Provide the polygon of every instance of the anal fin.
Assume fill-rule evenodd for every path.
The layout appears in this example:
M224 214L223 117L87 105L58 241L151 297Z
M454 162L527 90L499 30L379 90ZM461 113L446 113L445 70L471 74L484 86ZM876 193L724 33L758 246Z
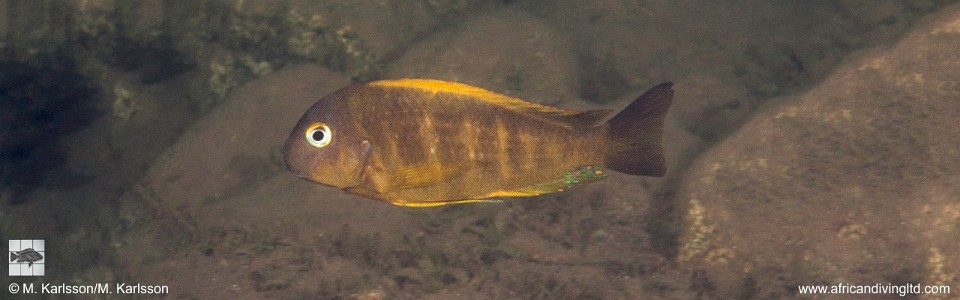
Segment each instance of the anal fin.
M442 201L413 202L400 200L390 201L393 205L412 207L433 207L454 204L477 203L502 203L501 198L528 197L563 191L573 186L601 180L607 177L606 170L600 165L585 165L577 167L557 176L557 178L525 187L506 190L497 190L471 199ZM443 177L437 174L443 174L444 170L439 171L425 166L406 170L406 178L405 185L400 187L411 188L416 187L420 184L432 183ZM449 169L450 173L456 169Z
M495 199L469 199L465 200L440 201L434 202L393 202L392 204L400 206L413 207L435 207L439 206L455 204L478 203L503 203L503 200Z
M556 178L530 186L511 190L500 190L478 197L481 199L503 197L526 197L558 192L562 191L573 186L605 179L607 176L605 169L601 166L595 165L584 165L568 171Z

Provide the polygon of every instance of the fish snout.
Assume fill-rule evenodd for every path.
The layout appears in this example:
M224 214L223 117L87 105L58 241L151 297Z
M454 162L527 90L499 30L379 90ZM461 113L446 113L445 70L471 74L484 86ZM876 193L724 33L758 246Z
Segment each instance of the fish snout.
M299 177L304 178L304 172L298 166L302 165L301 158L299 158L300 154L296 151L297 147L297 135L291 134L284 145L283 150L283 157L284 163L286 167L290 172Z
M289 152L289 149L284 149L284 162L287 170L298 177L302 178L306 178L307 175L304 169L301 167L303 164L297 159L295 154Z

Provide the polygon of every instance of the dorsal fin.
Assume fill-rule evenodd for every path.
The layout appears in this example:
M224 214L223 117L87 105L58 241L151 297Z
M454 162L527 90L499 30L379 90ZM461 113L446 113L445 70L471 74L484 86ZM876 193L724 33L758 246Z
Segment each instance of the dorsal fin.
M547 116L547 118L554 120L570 128L586 128L595 126L612 113L614 110L604 109L599 110L591 110L579 112L575 112L574 114L559 116Z
M447 93L474 98L513 111L533 116L558 125L574 129L594 126L611 113L611 110L572 111L526 101L470 85L460 83L429 79L398 79L396 80L385 80L370 82L371 86L378 86L411 88L434 93Z

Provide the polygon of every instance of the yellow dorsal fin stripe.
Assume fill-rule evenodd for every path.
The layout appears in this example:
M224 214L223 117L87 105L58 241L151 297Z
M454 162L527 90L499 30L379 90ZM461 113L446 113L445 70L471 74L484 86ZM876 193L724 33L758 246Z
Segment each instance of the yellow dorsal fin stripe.
M397 79L395 80L383 80L371 82L368 85L386 87L409 88L432 93L447 93L479 99L486 102L509 110L523 113L538 117L548 122L570 128L593 127L613 111L608 110L574 111L543 105L522 100L470 85L460 83L429 79Z
M561 109L530 102L508 96L481 88L465 84L460 83L429 79L398 79L394 80L381 80L368 83L373 86L412 88L435 93L448 93L466 96L484 100L489 103L516 111L533 111L557 115L572 115L579 112Z

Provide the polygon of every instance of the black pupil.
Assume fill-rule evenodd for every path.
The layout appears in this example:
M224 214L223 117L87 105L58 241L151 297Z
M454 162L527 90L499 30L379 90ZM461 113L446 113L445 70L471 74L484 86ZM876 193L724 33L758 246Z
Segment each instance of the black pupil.
M321 130L315 130L312 134L312 136L311 136L313 140L318 142L323 140L324 136L324 132Z

